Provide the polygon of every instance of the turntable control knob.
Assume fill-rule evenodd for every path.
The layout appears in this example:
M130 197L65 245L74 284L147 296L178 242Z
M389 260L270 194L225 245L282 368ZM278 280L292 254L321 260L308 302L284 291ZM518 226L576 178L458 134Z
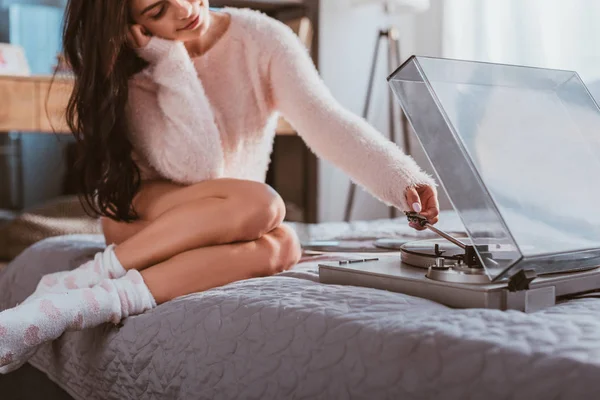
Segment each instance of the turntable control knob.
M444 258L440 257L436 258L436 267L439 268L443 268L444 266Z
M432 267L435 269L442 270L446 270L450 268L446 266L445 265L445 259L442 257L437 257L435 260L435 265Z

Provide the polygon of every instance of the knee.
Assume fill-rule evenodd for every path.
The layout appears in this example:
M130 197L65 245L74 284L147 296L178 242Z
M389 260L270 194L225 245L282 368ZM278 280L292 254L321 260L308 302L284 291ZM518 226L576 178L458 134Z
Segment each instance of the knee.
M138 233L146 227L150 223L147 221L139 220L128 223L115 221L105 217L101 217L101 223L102 231L107 245L113 244L118 245L122 243Z
M288 270L297 264L301 257L301 247L297 235L292 229L285 225L282 225L277 228L261 239L266 247L268 255L268 259L266 275L273 275Z
M238 221L236 236L236 241L251 241L256 240L280 226L285 217L285 205L283 200L277 192L269 186L265 184L252 182L245 182L246 189L238 196L232 199L234 206L237 209Z
M102 232L105 238L106 245L115 244L120 244L118 232L118 223L110 219L105 217L101 217L101 226Z

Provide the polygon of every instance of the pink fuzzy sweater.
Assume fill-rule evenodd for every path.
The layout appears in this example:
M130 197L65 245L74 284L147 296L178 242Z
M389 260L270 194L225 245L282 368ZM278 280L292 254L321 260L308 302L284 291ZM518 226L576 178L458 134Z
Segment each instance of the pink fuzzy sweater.
M361 118L344 109L332 96L322 81L306 49L291 29L282 23L256 11L233 9L225 9L231 16L230 26L222 38L204 55L191 59L182 43L155 38L138 53L151 64L131 80L128 116L135 158L142 172L143 179L165 179L184 184L222 177L264 181L268 166L279 113L285 117L314 152L342 169L356 182L386 204L406 210L405 189L412 185L435 185L431 177L422 171L413 160Z

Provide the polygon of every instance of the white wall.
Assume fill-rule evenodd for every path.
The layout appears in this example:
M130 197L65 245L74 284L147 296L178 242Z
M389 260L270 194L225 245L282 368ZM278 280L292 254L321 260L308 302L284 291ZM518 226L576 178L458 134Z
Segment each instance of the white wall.
M588 83L600 79L600 53L596 44L600 34L600 0L503 0L454 0L446 4L444 16L444 57L477 60L488 62L515 64L577 71L583 80Z
M352 0L321 0L320 37L320 71L325 83L343 106L360 115L364 106L369 74L375 43L379 29L385 27L385 16L382 9L376 5L363 7L356 9L350 6ZM412 54L437 56L441 55L442 9L442 0L431 0L432 6L428 12L416 16L406 15L394 17L393 22L400 30L402 62ZM319 221L338 221L343 219L349 180L345 174L328 162L321 160L319 167ZM371 106L369 122L389 138L387 112L387 50L383 44L380 50L380 59ZM355 199L355 203L352 220L365 219L384 218L388 216L388 209L380 202L362 190L358 190ZM427 169L431 169L414 137L413 148L417 148L414 156L418 163Z

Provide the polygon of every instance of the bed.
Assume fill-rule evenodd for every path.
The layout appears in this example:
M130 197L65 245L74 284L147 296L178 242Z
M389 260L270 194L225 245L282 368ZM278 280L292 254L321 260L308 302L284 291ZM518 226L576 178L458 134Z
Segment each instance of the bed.
M119 326L108 324L85 331L67 333L54 342L41 347L29 364L14 373L0 377L0 398L34 398L67 399L369 399L547 399L600 398L600 299L579 299L531 314L485 310L455 310L427 300L374 289L319 284L317 264L324 259L342 259L346 254L306 255L296 268L274 277L248 280L173 300L145 314L128 318ZM42 274L76 267L105 245L99 235L73 235L42 240L24 252L0 272L0 310L17 304L31 293ZM319 239L368 240L373 237L403 236L420 237L428 234L407 230L403 221L384 220L346 224L294 225L302 240ZM453 230L457 222L451 215L441 221L443 229Z

